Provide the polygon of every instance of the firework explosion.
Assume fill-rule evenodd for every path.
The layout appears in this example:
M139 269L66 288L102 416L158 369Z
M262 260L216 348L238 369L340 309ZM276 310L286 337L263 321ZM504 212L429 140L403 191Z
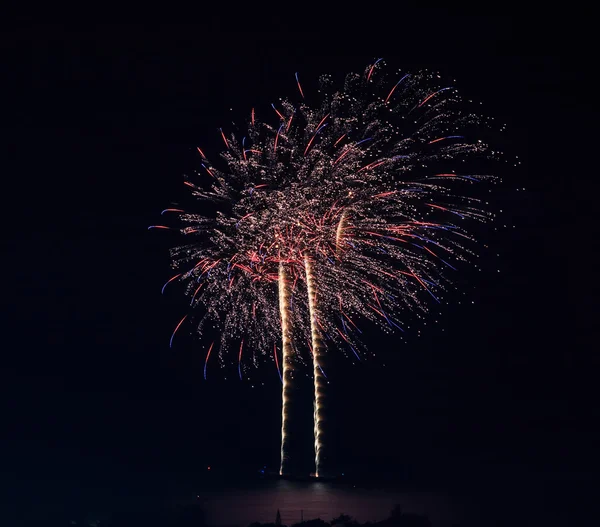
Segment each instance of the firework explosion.
M445 274L472 254L466 246L472 239L463 226L467 220L485 221L491 217L467 191L487 177L466 172L466 161L487 155L487 146L476 136L485 120L470 112L454 87L441 85L439 75L428 73L385 75L380 59L360 74L348 74L341 90L333 90L330 76L321 76L317 105L308 105L297 74L297 103L282 99L270 109L263 123L252 108L245 133L219 131L225 149L214 165L198 147L201 169L185 181L203 214L181 209L167 209L162 213L178 216L186 242L172 249L173 267L179 272L166 283L181 282L190 298L190 311L176 327L170 343L183 324L193 323L200 335L220 332L218 354L222 362L236 361L240 379L246 367L257 364L261 356L273 357L283 383L281 473L287 473L287 439L294 369L310 357L314 371L316 475L323 467L326 379L323 367L326 351L335 348L360 361L367 356L359 325L365 319L390 331L404 331L402 317L414 310L427 311L430 301L439 302L450 283ZM205 378L214 342L207 349L204 373Z

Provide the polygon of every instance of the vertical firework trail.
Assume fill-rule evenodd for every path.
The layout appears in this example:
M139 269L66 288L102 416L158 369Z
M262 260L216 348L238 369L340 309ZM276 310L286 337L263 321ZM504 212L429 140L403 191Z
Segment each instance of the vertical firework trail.
M306 254L304 260L305 265L307 289L308 291L308 299L313 361L314 381L314 437L315 459L315 474L318 478L322 467L322 451L324 444L324 405L325 399L326 381L321 368L323 347L321 341L320 333L317 327L318 323L317 298L315 287L315 277L311 265L310 257Z
M282 418L281 441L280 475L289 473L288 467L289 459L289 415L292 387L292 360L291 356L293 352L291 338L291 333L289 325L289 312L290 306L288 277L283 263L280 263L278 284L279 288L279 304L281 320L282 350Z

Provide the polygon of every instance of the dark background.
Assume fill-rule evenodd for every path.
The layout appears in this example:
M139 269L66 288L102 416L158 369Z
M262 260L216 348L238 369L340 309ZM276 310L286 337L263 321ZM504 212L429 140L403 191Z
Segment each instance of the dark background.
M589 324L595 309L583 292L594 287L585 276L593 241L573 231L576 215L593 204L589 196L572 197L572 181L592 181L575 152L594 129L585 117L594 89L578 89L587 68L582 54L586 47L553 30L559 20L421 10L395 21L376 13L348 22L340 14L291 22L285 15L252 18L204 17L194 26L17 26L3 35L4 105L2 128L7 155L3 161L3 249L1 394L2 398L0 448L8 500L34 500L54 487L118 486L142 477L155 481L192 480L205 470L246 473L278 465L280 384L270 363L243 383L213 366L207 383L202 380L203 344L184 334L170 350L168 340L187 303L175 294L160 296L160 287L170 275L167 233L145 230L160 220L159 212L184 194L182 174L197 167L196 145L213 152L220 147L217 128L244 117L251 106L267 108L278 96L295 95L294 73L299 70L305 91L315 90L317 75L330 72L339 79L383 55L391 68L436 68L456 78L464 93L484 102L481 110L509 126L499 138L510 160L518 154L521 165L505 171L494 202L505 212L485 236L490 249L481 256L482 271L461 270L462 288L441 311L439 326L411 333L403 343L374 334L369 346L379 352L378 365L341 365L333 376L337 460L341 471L434 487L494 481L505 488L518 480L549 488L594 489L598 458L593 447L599 443L595 382L598 360ZM560 498L574 505L581 491Z

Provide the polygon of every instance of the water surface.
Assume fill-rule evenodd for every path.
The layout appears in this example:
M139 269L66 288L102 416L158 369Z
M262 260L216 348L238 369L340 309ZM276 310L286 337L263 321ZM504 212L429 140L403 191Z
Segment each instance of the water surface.
M443 527L459 523L463 515L457 499L429 492L386 489L367 489L327 482L303 482L280 480L259 481L235 488L208 488L198 492L196 499L205 511L208 524L216 526L234 526L245 527L253 522L274 522L278 510L280 511L282 522L288 526L301 521L317 518L329 521L342 513L347 514L361 522L382 520L388 517L390 512L395 505L399 504L405 512L427 515L434 526Z

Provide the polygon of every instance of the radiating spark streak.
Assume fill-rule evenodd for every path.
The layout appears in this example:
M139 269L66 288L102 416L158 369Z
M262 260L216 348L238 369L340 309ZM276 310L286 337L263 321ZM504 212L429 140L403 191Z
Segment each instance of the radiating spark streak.
M286 126L286 133L288 132L292 122L294 115L294 113L293 112L290 116L290 117Z
M401 78L391 90L386 98L384 102L384 104L387 104L390 98L396 89L399 84L407 77L410 75L408 73Z
M334 165L338 162L349 153L350 153L351 149L352 148L348 148L333 162L333 166Z
M404 333L405 333L405 330L395 322L391 319L388 319L395 327Z
M435 257L438 258L439 258L439 256L431 250L425 246L423 246L424 249Z
M229 149L229 144L225 135L221 128L219 129L224 142L227 149Z
M361 359L360 357L353 346L350 345L350 348L358 360L360 361Z
M422 107L428 101L433 97L438 94L442 92L453 88L451 87L445 87L447 88L443 88L431 94L422 101L418 106L418 107Z
M272 107L277 114L280 118L280 119L284 121L286 120L284 116L278 111L274 104L271 104Z
M382 317L385 318L385 317L384 313L372 305L368 303L367 302L367 306L371 308L371 309L377 313Z
M200 147L197 147L198 152L199 152L203 159L206 159L206 157L202 150L201 151Z
M330 115L329 113L325 115L319 123L316 128L318 129L316 130L320 129L321 126L324 122L329 116Z
M275 140L274 143L273 151L276 152L278 140L281 129L283 127L283 123L279 128L276 134Z
M205 360L204 371L204 380L208 379L207 378L207 367L209 358L214 345L214 341L213 341L210 346L207 353Z
M457 269L445 260L441 258L440 259L445 265L449 267L455 271L457 271Z
M194 269L198 268L199 267L205 263L205 262L209 259L205 258L199 261L195 264Z
M391 321L390 319L383 309L382 307L382 312L389 326L391 327L393 326ZM378 300L378 305L380 305L379 302Z
M303 99L304 97L304 96L302 88L299 79L298 74L296 71L295 76L297 83L298 88L300 93Z
M340 335L347 343L351 344L350 340L338 329L340 328L335 328Z
M315 323L319 323L317 311L317 297L315 287L315 278L312 270L311 261L308 255L305 255L304 260L308 297L313 357L314 387L314 429L315 451L315 473L317 478L321 469L321 457L324 440L324 413L325 391L326 381L322 373L320 365L322 358L322 350L321 339Z
M348 317L346 313L342 312L342 314L354 327L358 332L362 334L362 332L350 318L351 317Z
M211 170L206 166L207 165L202 164L202 167L206 170L208 174L214 178L215 177Z
M313 352L312 347L310 343L308 340L307 345L312 359L313 355ZM324 371L319 364L319 368L325 379L327 379L327 377Z
M148 230L153 229L162 229L171 230L171 228L167 226L159 225L148 226Z
M458 216L464 219L465 216L464 215L460 213L450 209L442 206L429 203L426 203L427 205L432 207L438 209L449 212Z
M368 285L372 290L380 292L380 293L383 292L383 289L379 287L376 286L367 280L361 279L361 283L362 282Z
M335 147L344 137L346 137L347 134L345 133L337 139L333 146Z
M165 212L177 212L181 213L185 212L181 209L169 208L168 209L164 209L161 213L161 215L164 215Z
M373 196L373 198L378 198L385 197L397 194L397 191L388 191L390 192L386 192L378 194Z
M237 263L232 266L235 267L236 267L250 274L253 274L253 272L249 267Z
M387 161L386 160L382 160L382 161L372 163L358 170L358 172L362 172L361 171L374 168L383 164Z
M421 278L418 277L415 272L411 270L411 271L410 275L414 277L422 286L438 303L440 302L438 298L432 293L426 285Z
M236 226L240 226L238 225L244 220L252 216L253 214L254 213L249 213L239 219L236 224Z
M192 299L190 304L193 305L193 303L197 294L200 290L204 284L201 283L197 288L194 293L192 297Z
M251 110L251 123L253 127L255 123L255 110L253 107Z
M304 155L306 155L306 154L314 140L317 135L327 124L323 124L320 128L318 128L310 140L306 147L305 152L304 150Z
M187 317L188 315L186 314L177 325L170 339L169 347L172 347L173 338L180 327Z
M430 203L426 203L426 205L431 206L431 207L446 211L449 211L449 209L445 207L438 205Z
M449 136L438 138L429 142L428 144L433 144L447 139L458 138L463 138L463 136L457 135L452 135L450 136Z
M367 234L378 237L382 238L401 242L406 242L403 239L395 237L383 235L383 234L370 231L364 231L365 234ZM363 240L364 243L366 243L366 240Z
M376 60L376 61L371 67L368 73L367 78L367 83L370 79L374 69L378 62L379 62L383 59L381 58L380 58Z
M373 289L373 294L376 301L379 307L383 311L381 304L377 295L377 289L373 286L372 285Z
M279 291L279 304L281 324L282 346L282 418L281 441L281 452L280 475L288 474L289 452L289 419L292 391L293 370L292 367L292 351L291 329L289 326L289 289L287 272L283 263L279 263L278 287Z
M238 371L240 380L242 380L242 376L241 365L242 354L244 342L243 338L240 345L238 360Z
M342 159L346 155L352 151L353 147L351 146L346 148L345 152L336 159L332 164L334 165ZM366 138L362 140L356 143L355 143L354 147L364 142L372 140L372 138Z
M164 294L164 291L167 285L174 280L175 280L181 276L182 276L183 273L179 273L168 280L163 286L161 290L161 294Z
M341 321L344 332L345 333L347 334L349 331L349 330L343 318L340 317L340 321Z

